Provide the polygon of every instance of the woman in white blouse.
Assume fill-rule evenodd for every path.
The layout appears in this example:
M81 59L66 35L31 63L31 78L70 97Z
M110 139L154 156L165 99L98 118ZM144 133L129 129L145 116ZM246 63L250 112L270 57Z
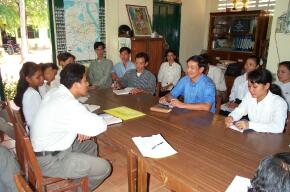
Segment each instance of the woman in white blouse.
M176 59L176 55L174 51L172 50L168 50L166 53L166 59L167 61L161 64L158 75L158 82L162 83L161 84L161 95L164 95L168 93L177 83L181 76L181 66L175 61Z
M283 96L287 102L288 104L288 111L290 111L290 61L284 61L279 64L279 66L277 74L279 80L274 83L276 84L281 88Z
M232 112L229 115L225 120L226 127L232 124L236 125L237 128L242 130L247 129L251 129L258 132L278 133L282 133L284 129L287 116L287 104L281 96L281 90L277 88L276 84L272 85L272 75L268 70L264 69L258 69L253 71L248 74L248 87L249 91L244 98L239 106ZM248 115L249 121L245 120L240 120L244 115Z
M24 63L20 71L20 76L17 87L17 92L14 101L17 106L21 108L22 111L21 111L28 126L30 126L39 108L41 101L41 97L38 91L38 87L42 85L43 83L43 76L42 71L40 66L32 62L28 62Z

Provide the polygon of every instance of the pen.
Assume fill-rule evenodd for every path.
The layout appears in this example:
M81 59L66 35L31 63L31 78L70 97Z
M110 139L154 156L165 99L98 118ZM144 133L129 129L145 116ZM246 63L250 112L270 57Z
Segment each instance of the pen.
M164 141L161 142L157 144L152 147L152 150L156 148L158 146L164 143L162 142Z

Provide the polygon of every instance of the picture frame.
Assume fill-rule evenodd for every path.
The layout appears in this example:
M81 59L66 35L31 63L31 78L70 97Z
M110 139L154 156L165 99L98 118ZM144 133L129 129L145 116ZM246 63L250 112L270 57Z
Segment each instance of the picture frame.
M126 6L128 15L130 22L132 28L134 33L134 36L151 36L152 32L152 29L149 15L148 14L147 7L145 6L133 5L129 5L127 4Z

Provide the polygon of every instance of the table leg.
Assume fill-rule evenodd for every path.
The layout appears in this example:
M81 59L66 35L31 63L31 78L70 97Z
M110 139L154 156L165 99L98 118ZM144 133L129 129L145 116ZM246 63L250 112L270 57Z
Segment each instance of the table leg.
M140 157L138 157L138 183L137 181L138 187L138 192L147 192L147 176L146 167L142 158Z
M128 151L127 154L127 164L128 180L128 191L131 192L136 192L137 186L137 161L136 157L133 153Z

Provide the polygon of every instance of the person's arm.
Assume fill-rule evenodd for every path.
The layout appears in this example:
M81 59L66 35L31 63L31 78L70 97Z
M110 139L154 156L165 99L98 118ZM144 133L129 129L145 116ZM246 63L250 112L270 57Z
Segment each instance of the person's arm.
M113 81L115 81L119 79L117 74L116 73L116 65L118 64L114 65L112 68L111 75Z
M176 64L178 65L177 68L177 69L174 75L174 79L172 83L174 87L175 85L176 87L176 85L179 80L181 76L181 69L180 65Z
M35 116L36 115L39 108L41 102L41 98L40 94L36 91L31 91L31 88L30 90L26 90L30 92L26 94L24 94L23 101L23 111L25 119L25 120L29 126L30 126Z
M160 98L159 101L160 103L171 102L174 98L175 100L178 96L183 95L184 90L185 86L186 77L183 77L183 78L179 80L176 86L172 89L170 93Z
M287 118L287 106L286 102L282 101L276 102L271 111L267 112L272 114L272 121L269 121L269 123L263 123L251 121L249 121L249 127L247 128L255 130L257 132L282 133L285 127L285 122Z
M112 61L110 60L106 60L108 61L105 65L104 67L103 65L104 69L104 75L103 73L99 80L99 86L102 87L108 87L106 86L111 85L111 73L113 65Z
M144 91L149 93L153 95L155 93L156 87L156 79L154 75L150 73L148 75L148 80L147 85L148 85L145 89L144 87Z
M157 79L159 80L157 81L162 83L164 76L164 63L162 63L158 73Z
M238 87L238 82L239 84L238 79L240 77L237 77L234 81L234 83L232 87L230 96L229 97L229 101L234 101L236 99L237 95Z
M95 62L91 62L88 69L88 73L89 81L91 85L96 87L100 84L99 83L96 79L97 74L96 74L97 72L96 67L97 67Z
M232 111L228 116L231 116L233 119L233 121L237 121L241 119L244 116L248 114L248 103L251 97L250 93L248 93L243 99L241 104Z

